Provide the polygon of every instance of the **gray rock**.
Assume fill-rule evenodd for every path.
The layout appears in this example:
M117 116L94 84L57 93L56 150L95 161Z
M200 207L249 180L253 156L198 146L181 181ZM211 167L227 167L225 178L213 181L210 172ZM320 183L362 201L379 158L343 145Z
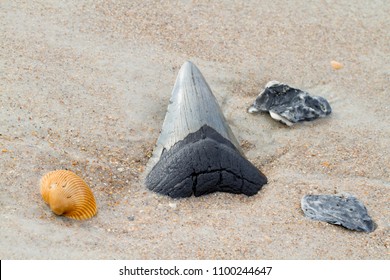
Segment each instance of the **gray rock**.
M301 203L301 207L305 215L311 219L323 221L333 224L340 225L351 230L371 232L375 229L375 225L367 212L367 210L363 203L353 196L349 194L345 194L343 195L307 195L302 198Z
M327 100L322 97L316 96L311 96L306 92L275 81L270 81L256 99L254 103L249 107L248 112L253 113L261 111L270 113L271 117L285 124L290 126L298 122L307 121L311 121L330 114L332 110Z
M149 161L146 172L145 184L149 190L175 198L186 197L193 195L198 196L218 191L234 193L241 193L249 196L256 194L267 181L266 177L250 162L246 158L223 115L214 95L198 68L190 62L186 62L181 68L177 77L160 135L157 141L152 157Z

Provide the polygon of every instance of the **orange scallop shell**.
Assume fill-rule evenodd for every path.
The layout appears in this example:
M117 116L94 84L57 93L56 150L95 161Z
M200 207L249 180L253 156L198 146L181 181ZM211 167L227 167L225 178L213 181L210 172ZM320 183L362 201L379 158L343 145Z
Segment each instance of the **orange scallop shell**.
M97 210L96 202L92 192L88 185L78 176L72 172L67 170L56 170L48 173L43 176L40 183L40 192L45 202L48 203L53 212L58 215L63 215L70 218L79 220L88 219L92 217L96 214Z

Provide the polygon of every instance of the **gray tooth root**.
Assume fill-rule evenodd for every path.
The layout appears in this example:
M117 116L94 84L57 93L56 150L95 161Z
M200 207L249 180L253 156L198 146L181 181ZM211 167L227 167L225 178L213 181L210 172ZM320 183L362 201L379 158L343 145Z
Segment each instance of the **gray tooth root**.
M307 195L302 198L301 203L301 207L307 217L316 220L324 221L333 224L340 225L349 229L358 231L371 232L376 228L374 223L368 214L365 205L353 196L348 194L344 195Z
M187 61L182 66L177 76L170 101L159 138L158 138L151 163L151 166L157 162L162 154L163 150L168 150L179 141L184 139L188 134L198 131L202 126L206 124L213 128L222 136L230 140L236 147L241 152L238 142L234 136L223 115L215 97L212 93L210 88L200 71L193 63Z
M238 143L224 117L216 100L203 76L195 65L187 61L181 68L175 83L163 126L152 157L148 165L145 183L150 190L175 198L188 197L192 195L198 196L218 191L234 193L242 193L249 196L256 194L267 181L266 177L252 164L246 159Z

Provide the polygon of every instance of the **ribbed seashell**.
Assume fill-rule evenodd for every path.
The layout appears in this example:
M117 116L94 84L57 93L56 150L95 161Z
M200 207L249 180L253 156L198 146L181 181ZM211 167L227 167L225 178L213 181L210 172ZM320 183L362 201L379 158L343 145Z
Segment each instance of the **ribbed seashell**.
M48 173L43 176L40 183L40 191L44 200L50 207L53 212L58 215L63 215L70 218L79 220L88 219L94 216L97 211L96 201L92 192L88 185L78 176L72 172L67 170L56 170Z

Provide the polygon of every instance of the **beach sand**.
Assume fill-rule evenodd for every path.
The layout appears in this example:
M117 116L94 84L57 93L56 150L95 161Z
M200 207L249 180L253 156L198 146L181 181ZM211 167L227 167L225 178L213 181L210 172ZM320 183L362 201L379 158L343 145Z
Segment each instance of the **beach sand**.
M390 20L390 3L386 1L245 1L179 1L175 3L148 1L71 1L1 1L0 6L0 228L0 259L390 259ZM258 194L251 197L222 193L176 200L149 192L142 182L144 170L160 131L178 70L187 59L196 64L208 82L227 120L249 160L267 176L269 181ZM334 110L329 117L288 127L271 119L267 113L248 115L247 110L267 82L276 80L326 98ZM56 216L44 202L39 192L39 180L45 173L58 169L69 169L79 175L91 186L98 205L98 215L89 220L78 221ZM351 193L363 202L378 228L372 233L356 232L304 217L299 201L305 194L334 194ZM343 69L335 70L331 65L333 60L343 63Z

